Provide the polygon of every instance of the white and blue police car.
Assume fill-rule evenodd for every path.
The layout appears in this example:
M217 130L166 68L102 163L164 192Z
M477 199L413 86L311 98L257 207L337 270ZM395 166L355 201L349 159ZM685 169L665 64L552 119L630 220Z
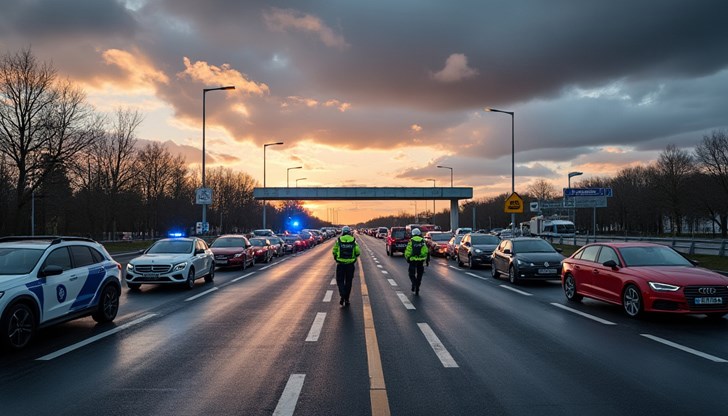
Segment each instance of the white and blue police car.
M79 237L33 236L29 237L0 237L0 345L12 349L21 349L29 344L39 328L91 315L99 323L114 321L118 311L121 288L121 266L109 254L102 245L91 239Z

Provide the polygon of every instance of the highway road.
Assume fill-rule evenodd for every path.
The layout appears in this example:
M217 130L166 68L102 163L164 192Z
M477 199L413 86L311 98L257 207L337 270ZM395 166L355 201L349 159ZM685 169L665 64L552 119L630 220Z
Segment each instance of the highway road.
M590 300L568 304L557 281L516 286L491 278L489 269L467 270L438 257L427 267L419 297L411 293L405 259L386 256L383 240L358 235L362 253L356 272L350 308L342 308L338 303L330 241L308 251L244 270L218 270L213 283L199 281L193 290L164 286L142 286L141 292L123 291L118 318L112 324L98 325L89 317L45 329L25 351L0 354L0 415L383 415L727 415L724 396L728 386L728 319L711 321L701 316L651 315L640 321L627 318L618 307ZM115 256L123 264L131 257Z

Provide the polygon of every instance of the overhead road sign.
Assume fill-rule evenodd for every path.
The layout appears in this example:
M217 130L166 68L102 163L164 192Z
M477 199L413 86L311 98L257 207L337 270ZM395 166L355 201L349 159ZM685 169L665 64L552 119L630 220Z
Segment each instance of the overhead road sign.
M504 210L505 213L523 213L524 208L524 204L523 200L517 193L513 192L505 201L505 205Z
M612 188L563 188L563 197L599 197L601 196L606 197L613 197Z
M563 202L563 206L567 208L603 208L607 207L607 196L601 196L591 197L583 196L581 197L565 198Z

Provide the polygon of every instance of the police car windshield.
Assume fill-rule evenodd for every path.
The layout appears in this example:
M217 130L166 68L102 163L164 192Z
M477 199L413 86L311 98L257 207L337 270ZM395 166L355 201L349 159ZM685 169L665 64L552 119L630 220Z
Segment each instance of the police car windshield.
M192 251L193 243L190 241L176 240L170 240L166 241L159 241L150 248L147 253L152 254L160 254L164 253L173 254L178 254L189 253Z
M18 248L4 248L0 250L0 275L12 275L27 274L31 272L44 252L42 249Z

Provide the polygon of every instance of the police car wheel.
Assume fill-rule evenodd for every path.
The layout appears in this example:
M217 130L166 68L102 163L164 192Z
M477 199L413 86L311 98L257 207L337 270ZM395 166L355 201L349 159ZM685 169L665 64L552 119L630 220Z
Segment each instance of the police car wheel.
M119 295L120 297L119 289L115 286L111 284L107 284L102 290L97 311L91 316L96 322L101 323L109 322L113 321L117 314L119 306Z
M193 268L190 268L187 277L185 284L185 288L189 290L193 289L195 285L195 272Z
M206 283L210 283L213 282L214 278L215 270L215 265L213 264L210 269L208 273L205 277L205 281Z
M36 329L36 324L35 315L32 309L27 305L23 303L15 303L6 310L0 322L0 326L3 332L1 342L4 347L18 350L23 348L29 344L35 333Z

